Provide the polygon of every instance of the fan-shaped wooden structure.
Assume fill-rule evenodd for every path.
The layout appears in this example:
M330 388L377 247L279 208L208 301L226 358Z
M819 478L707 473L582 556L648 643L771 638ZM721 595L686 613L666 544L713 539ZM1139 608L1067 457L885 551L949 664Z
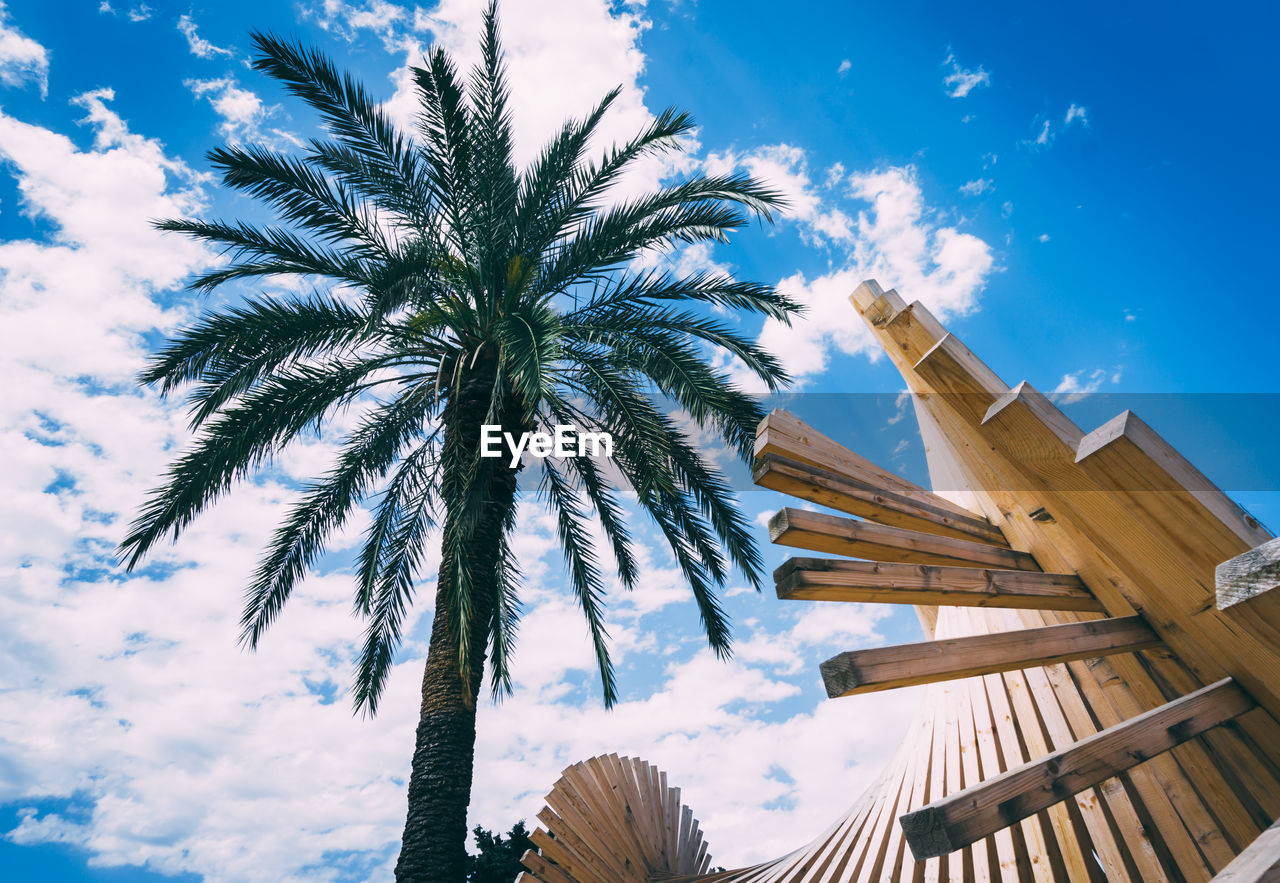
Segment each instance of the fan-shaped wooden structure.
M929 641L849 652L820 665L831 697L927 683L917 720L878 782L813 842L773 862L712 875L698 824L662 775L641 762L609 756L571 767L549 795L524 879L547 882L701 880L765 883L836 881L1179 881L1280 879L1280 828L1265 829L1280 815L1280 592L1280 549L1267 532L1131 412L1086 433L1026 383L1010 388L923 308L866 281L850 299L912 392L935 492L913 485L863 459L785 412L773 412L759 428L755 482L843 514L786 508L769 525L773 542L829 556L792 558L775 573L779 598L816 603L914 603Z

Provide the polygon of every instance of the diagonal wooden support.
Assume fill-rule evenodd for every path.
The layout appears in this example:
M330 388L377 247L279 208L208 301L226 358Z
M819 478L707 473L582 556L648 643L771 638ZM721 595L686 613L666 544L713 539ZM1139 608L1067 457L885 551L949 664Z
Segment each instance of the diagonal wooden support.
M1037 760L1008 771L900 817L901 828L915 858L920 861L955 851L1100 783L1255 707L1255 701L1228 677L1209 686L1095 734Z
M784 507L770 520L769 530L771 542L809 550L881 561L1010 569L1036 571L1040 569L1032 556L1024 552L956 538L947 537L798 509Z
M1277 883L1280 879L1280 819L1264 831L1231 862L1213 878L1212 883Z
M926 491L910 494L862 478L836 472L776 454L764 454L756 458L753 474L754 484L884 524L1008 547L1002 533L985 518L956 513L952 507L939 505L941 499Z
M820 558L799 557L789 559L774 572L778 598L785 599L843 601L850 602L989 607L1104 612L1104 608L1076 575L1024 571Z
M1280 537L1262 544L1217 566L1215 573L1216 599L1218 609L1222 610L1256 597L1270 590L1280 588Z
M1152 648L1162 641L1139 615L921 642L842 653L820 665L828 696L832 698L1027 668Z

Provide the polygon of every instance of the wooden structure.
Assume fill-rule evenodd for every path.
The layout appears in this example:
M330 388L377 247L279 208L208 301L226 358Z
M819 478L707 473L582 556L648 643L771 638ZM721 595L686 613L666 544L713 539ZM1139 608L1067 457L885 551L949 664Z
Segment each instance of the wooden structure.
M667 880L784 883L851 881L1280 881L1280 691L1280 591L1275 591L1280 548L1267 532L1139 419L1127 412L1087 434L1025 382L1010 388L923 308L866 281L850 299L912 392L935 493L879 468L785 412L772 412L758 430L755 482L842 514L785 508L769 524L773 542L840 557L792 557L775 573L779 598L810 603L854 602L915 604L927 642L846 652L820 665L830 697L924 683L918 718L877 783L811 843L775 861L713 875L698 824L662 775L638 761L604 756L570 768L551 792L523 879L554 883Z

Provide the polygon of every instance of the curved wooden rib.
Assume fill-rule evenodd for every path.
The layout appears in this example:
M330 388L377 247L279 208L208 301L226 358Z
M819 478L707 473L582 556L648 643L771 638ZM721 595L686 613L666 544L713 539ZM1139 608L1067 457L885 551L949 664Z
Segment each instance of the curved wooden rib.
M666 775L641 759L604 754L567 768L546 799L547 806L537 815L546 827L537 829L531 837L539 851L527 853L522 860L529 872L519 879L556 883L587 881L637 883L705 873L711 859L693 810L681 804L679 788L668 786Z
M1215 604L1214 567L1269 540L1268 533L1129 412L1087 435L1027 383L1010 389L925 310L867 281L851 300L903 376L912 394L936 493L912 485L859 457L787 413L774 412L761 427L759 481L869 521L823 516L801 531L790 514L775 538L801 547L862 556L890 548L893 562L824 567L807 558L779 569L779 597L902 602L943 599L970 606L916 606L928 639L920 654L991 644L951 640L1113 618L1145 622L1155 637L1117 654L1041 665L1033 647L977 677L930 682L965 665L920 665L912 682L928 681L916 721L883 775L846 814L807 846L772 862L709 876L704 844L696 866L661 864L669 829L655 823L678 798L649 768L599 758L566 771L542 816L544 855L526 860L530 879L551 883L673 879L769 883L857 881L1205 881L1226 868L1280 813L1280 589L1223 610ZM1035 782L1062 800L1004 794L1018 782ZM910 813L914 840L909 847L898 819ZM594 866L571 857L580 847L596 858ZM969 844L936 856L938 844ZM877 488L884 489L885 509L877 510ZM643 794L633 782L659 782ZM943 545L956 557L938 560Z

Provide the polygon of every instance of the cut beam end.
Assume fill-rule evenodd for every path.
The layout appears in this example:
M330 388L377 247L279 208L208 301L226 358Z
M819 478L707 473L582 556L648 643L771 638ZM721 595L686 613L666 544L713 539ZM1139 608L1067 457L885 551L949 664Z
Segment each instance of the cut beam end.
M948 832L939 815L932 807L927 806L919 810L902 815L899 820L904 836L916 861L923 861L953 852L957 847L952 845Z
M1280 538L1275 538L1219 565L1215 571L1217 607L1223 610L1280 587Z

